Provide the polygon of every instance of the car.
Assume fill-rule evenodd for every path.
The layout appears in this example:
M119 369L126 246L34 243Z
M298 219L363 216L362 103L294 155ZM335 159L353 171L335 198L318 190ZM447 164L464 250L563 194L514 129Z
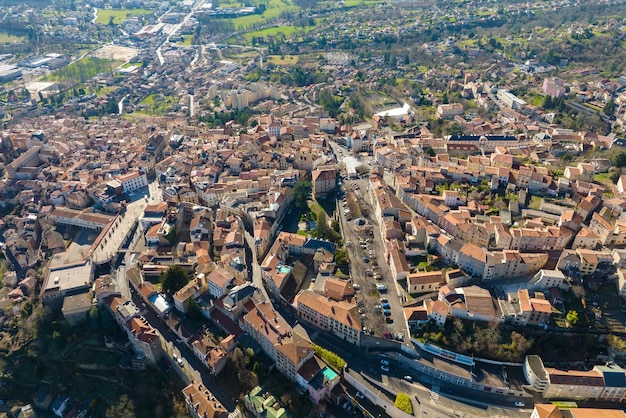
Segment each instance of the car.
M385 316L385 321L388 323L393 323L394 321L393 317L391 316L387 316L386 318Z
M515 404L516 407L524 407L525 405L525 403L521 401L516 401Z
M380 300L381 303L388 303L388 299L384 297L381 297Z
M184 363L182 359L180 358L177 359L177 364L181 367L185 366L184 365Z
M376 287L378 291L383 291L381 292L387 291L387 287L383 284L379 283L376 286Z
M353 286L354 290L358 290L356 291L360 290L360 285L358 284L353 284Z
M392 312L391 314L391 310L387 309L384 309L383 311L383 315L386 316L391 316Z
M362 399L364 398L364 396L361 392L357 392L356 395L357 398Z
M385 332L384 335L385 338L390 339L391 339L392 335L392 333L390 332Z
M383 309L389 310L390 308L390 304L388 303L384 303L381 305Z
M380 367L382 371L387 372L389 372L390 371L389 367L385 365L381 365L381 367Z
M382 359L380 361L381 365L389 366L390 364L388 360Z
M408 375L407 375L403 377L404 379L405 380L409 382L412 382L413 380L412 376Z
M362 256L364 257L362 258L365 263L369 263L370 260L369 257L365 256Z

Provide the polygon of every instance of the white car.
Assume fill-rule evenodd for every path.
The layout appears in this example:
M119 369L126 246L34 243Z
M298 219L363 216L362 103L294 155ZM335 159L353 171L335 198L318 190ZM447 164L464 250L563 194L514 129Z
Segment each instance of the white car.
M525 405L525 403L521 401L516 401L515 404L516 407L524 407Z

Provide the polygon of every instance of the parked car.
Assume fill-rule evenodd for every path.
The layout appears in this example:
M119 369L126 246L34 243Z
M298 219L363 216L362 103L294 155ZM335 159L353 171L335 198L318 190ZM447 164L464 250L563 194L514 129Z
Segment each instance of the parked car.
M380 300L381 303L388 303L388 299L384 297L381 297Z
M521 401L516 401L515 404L516 407L524 407L525 405L525 403Z
M383 311L383 315L386 316L391 316L392 312L391 314L391 310L387 309L384 309Z
M387 310L390 309L390 304L388 303L384 303L380 306L382 306L382 308Z
M387 316L385 319L386 322L389 323L393 323L394 321L393 317L391 316Z
M385 365L381 365L381 370L385 372L389 372L390 371L389 367Z
M412 376L407 375L403 377L405 378L404 379L409 382L412 382L413 380Z

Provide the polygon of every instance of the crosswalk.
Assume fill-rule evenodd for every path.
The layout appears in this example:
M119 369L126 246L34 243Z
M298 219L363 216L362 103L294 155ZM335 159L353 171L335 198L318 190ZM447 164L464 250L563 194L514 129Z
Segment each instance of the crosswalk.
M431 389L431 394L430 392L431 398L435 401L437 401L439 398L440 389L441 389L439 385L433 385Z

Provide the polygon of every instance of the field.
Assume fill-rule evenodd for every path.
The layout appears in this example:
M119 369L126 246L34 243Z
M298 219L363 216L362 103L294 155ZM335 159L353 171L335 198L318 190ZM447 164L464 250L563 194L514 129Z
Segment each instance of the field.
M283 12L292 12L301 9L289 0L269 0L266 10L261 14L256 14L230 19L237 30L247 28L255 25L264 23L279 16ZM228 7L221 3L220 7ZM257 5L261 3L253 3L253 5Z
M24 41L25 38L23 37L12 35L2 32L0 32L0 44L11 43L15 43Z
M118 45L112 45L108 44L110 45L105 45L93 51L90 55L93 57L106 59L111 60L116 60L127 61L137 55L138 51L137 49Z
M300 57L292 55L287 55L285 56L269 56L267 57L267 61L271 63L276 65L287 66L292 66L296 65Z
M110 60L99 58L86 57L82 59L57 70L41 78L42 81L62 81L71 80L79 82L84 82L93 77L99 74L110 72L122 64L122 61Z
M113 16L113 23L117 25L121 24L124 19L136 16L143 14L148 14L153 13L147 9L98 9L98 13L97 18L95 22L98 24L107 25Z
M178 103L178 97L174 96L166 96L154 94L148 96L143 99L137 109L139 113L158 116L164 114L170 110L171 106Z

